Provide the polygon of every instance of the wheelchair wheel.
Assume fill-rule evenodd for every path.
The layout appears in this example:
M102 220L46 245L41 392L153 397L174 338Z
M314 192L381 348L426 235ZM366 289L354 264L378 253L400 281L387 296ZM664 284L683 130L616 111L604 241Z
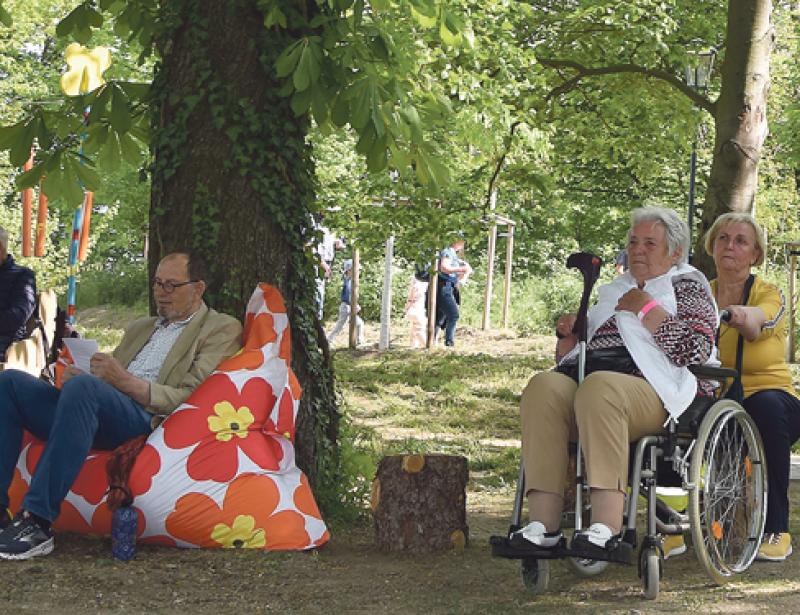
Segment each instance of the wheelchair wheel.
M604 571L608 566L609 562L575 557L567 558L569 565L578 576L587 578L598 575Z
M548 589L550 574L550 560L524 559L521 562L521 575L523 583L526 589L535 595L543 593Z
M642 581L644 592L645 599L653 600L657 598L660 589L661 567L661 561L657 550L653 548L643 548L640 553L639 560L639 571Z
M693 542L698 559L715 583L723 584L734 575L743 572L750 566L757 552L764 527L766 507L766 470L761 439L755 424L743 408L735 402L721 399L710 410L699 427L689 470L689 513Z

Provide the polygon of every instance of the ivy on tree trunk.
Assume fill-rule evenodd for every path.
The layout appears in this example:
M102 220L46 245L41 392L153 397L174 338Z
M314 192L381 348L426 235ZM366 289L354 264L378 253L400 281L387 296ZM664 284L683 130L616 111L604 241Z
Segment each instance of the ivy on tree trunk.
M299 35L290 31L264 28L264 17L253 0L206 1L176 0L162 5L157 41L161 54L153 85L152 188L151 198L149 272L152 279L158 261L169 252L189 248L207 259L211 272L206 299L214 308L242 319L248 298L258 282L268 282L282 291L291 322L293 367L303 388L296 443L299 466L309 475L312 485L324 480L336 465L338 425L332 371L323 332L315 315L315 273L308 250L310 213L315 202L314 167L306 136L309 126L306 117L296 118L280 89L272 68L279 53Z

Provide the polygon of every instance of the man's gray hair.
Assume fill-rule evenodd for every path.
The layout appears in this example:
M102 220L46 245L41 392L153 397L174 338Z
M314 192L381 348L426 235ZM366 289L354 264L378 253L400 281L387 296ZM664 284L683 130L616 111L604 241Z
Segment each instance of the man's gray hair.
M8 244L9 238L8 231L2 227L0 227L0 245L5 252L9 251L8 250Z
M642 207L631 211L631 227L628 232L629 239L633 227L643 222L657 222L664 226L665 230L669 254L673 253L680 247L681 253L677 263L687 263L689 254L689 230L685 221L673 210L660 207Z

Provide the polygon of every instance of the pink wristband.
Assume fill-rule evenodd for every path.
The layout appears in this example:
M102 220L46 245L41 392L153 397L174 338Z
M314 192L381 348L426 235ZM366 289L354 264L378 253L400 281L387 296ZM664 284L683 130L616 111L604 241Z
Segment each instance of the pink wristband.
M637 316L640 322L644 320L645 316L655 307L660 304L654 299L653 299L642 307Z

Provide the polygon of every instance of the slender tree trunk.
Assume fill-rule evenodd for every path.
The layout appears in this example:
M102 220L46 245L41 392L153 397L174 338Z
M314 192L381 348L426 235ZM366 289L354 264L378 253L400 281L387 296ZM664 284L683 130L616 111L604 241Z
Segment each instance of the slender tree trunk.
M753 212L758 180L758 167L762 146L768 133L767 118L767 95L769 87L769 65L774 35L774 30L771 22L772 0L729 0L726 42L722 67L722 80L720 96L716 103L714 154L703 210L701 226L695 246L695 264L710 277L714 271L713 262L703 249L703 237L718 216L728 211Z
M155 99L149 269L151 277L161 256L175 250L191 248L207 259L212 272L206 300L217 309L242 319L248 298L260 280L277 286L284 295L292 327L293 366L304 390L298 421L297 444L298 462L315 484L336 454L338 418L333 389L333 377L324 337L316 317L314 272L308 252L309 213L314 203L314 167L306 140L308 120L295 117L274 76L273 63L285 46L297 37L297 33L266 30L255 0L173 0L162 3L160 24L164 29L158 41L162 58L153 85Z

